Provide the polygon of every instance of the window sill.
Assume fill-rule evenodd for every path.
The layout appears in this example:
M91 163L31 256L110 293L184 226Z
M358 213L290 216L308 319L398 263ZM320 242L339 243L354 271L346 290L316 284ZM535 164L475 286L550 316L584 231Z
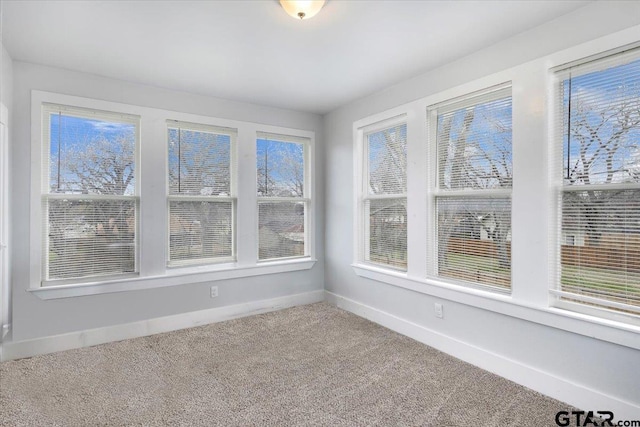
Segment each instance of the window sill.
M553 307L541 307L530 305L514 300L512 296L462 286L454 285L437 280L411 277L404 273L359 263L351 265L358 276L428 295L447 300L555 328L640 350L640 327L625 323L613 321Z
M42 300L46 300L132 291L215 281L270 274L298 271L311 269L316 263L316 259L305 258L292 260L265 262L256 265L239 267L235 264L223 264L212 266L189 267L168 269L165 275L141 277L77 284L55 285L29 289L28 291Z

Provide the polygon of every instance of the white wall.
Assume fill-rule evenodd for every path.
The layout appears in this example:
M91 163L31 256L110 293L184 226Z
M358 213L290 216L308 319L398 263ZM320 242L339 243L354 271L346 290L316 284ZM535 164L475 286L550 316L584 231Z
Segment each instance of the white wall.
M13 253L13 299L12 338L14 342L82 330L104 327L217 307L226 306L319 290L323 289L323 211L317 208L315 238L318 262L309 270L219 281L214 282L219 288L219 297L213 300L209 296L210 282L98 295L48 300L42 300L29 292L29 243L30 139L31 90L38 90L221 118L307 130L316 132L316 168L315 190L317 197L317 206L323 206L323 180L321 162L323 158L321 116L217 99L124 82L92 75L15 61L13 65L14 96L13 133L11 160L13 167L11 191L12 195L11 209L13 216L12 227L14 239Z
M640 351L635 349L510 316L414 291L357 276L352 267L354 248L353 211L354 207L353 180L353 125L356 121L417 99L423 98L567 48L640 24L640 2L598 2L457 61L340 108L325 116L325 216L326 220L325 243L325 287L331 299L340 305L451 353L463 359L550 395L588 410L615 406L617 419L640 414ZM445 303L445 319L436 319L433 312L436 301ZM514 272L514 278L522 277L522 272Z
M0 101L8 108L12 105L13 79L13 62L8 52L1 43L0 45L1 49L0 84Z

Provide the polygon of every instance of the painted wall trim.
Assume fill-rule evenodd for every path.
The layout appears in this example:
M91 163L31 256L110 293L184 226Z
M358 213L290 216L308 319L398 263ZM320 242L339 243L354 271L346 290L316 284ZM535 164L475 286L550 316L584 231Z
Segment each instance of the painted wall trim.
M64 298L148 289L189 284L201 283L263 275L308 270L314 266L317 260L309 258L301 258L292 260L268 262L250 266L238 267L234 264L227 265L171 269L166 275L149 276L81 284L58 285L27 289L27 292L31 293L44 300Z
M624 346L640 350L640 326L633 325L553 307L541 307L515 300L509 295L452 284L432 278L415 278L403 273L364 264L352 264L352 268L358 276L412 291L445 299L478 308L488 310L508 316L575 333Z
M68 333L18 342L5 342L0 345L0 361L5 361L73 349L87 347L105 343L140 337L219 322L242 317L275 311L296 306L311 304L323 301L325 297L323 289L309 292L221 307L162 317L130 323L87 330Z
M594 410L598 408L607 408L615 413L616 419L635 419L640 412L640 406L599 392L571 382L564 379L500 355L450 337L378 309L366 305L325 290L325 301L333 305L423 343L469 363L546 395L585 410Z

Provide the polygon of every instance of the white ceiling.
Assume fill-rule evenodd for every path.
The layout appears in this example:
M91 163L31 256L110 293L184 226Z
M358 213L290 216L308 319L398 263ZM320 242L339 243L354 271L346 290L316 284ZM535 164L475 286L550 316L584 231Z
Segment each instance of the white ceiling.
M322 11L313 19L298 21L285 14L277 0L245 1L5 1L1 2L3 10L3 43L14 60L43 64L135 82L229 99L322 114L405 79L422 73L548 21L585 5L587 1L366 1L328 0Z

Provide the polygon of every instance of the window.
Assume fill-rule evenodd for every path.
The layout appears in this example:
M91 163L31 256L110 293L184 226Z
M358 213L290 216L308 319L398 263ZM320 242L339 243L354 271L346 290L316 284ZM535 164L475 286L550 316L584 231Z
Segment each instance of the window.
M43 108L43 143L42 204L44 224L43 243L43 276L45 281L74 281L81 278L100 276L114 276L137 273L138 209L139 202L136 170L139 135L139 117L102 111L45 104Z
M495 290L509 290L511 283L511 257L510 253L511 231L512 141L511 91L509 87L500 87L476 95L458 99L429 108L429 125L435 135L437 170L434 192L435 225L436 231L435 268L437 276L451 281L491 288Z
M374 125L364 131L364 148L362 201L363 223L363 260L370 263L382 265L403 271L407 269L407 123L397 123L380 128Z
M259 261L309 256L308 239L308 214L310 207L310 194L308 174L309 138L304 138L259 132L257 136L256 152L257 164L258 228L258 257Z
M41 299L52 299L171 286L310 269L315 263L313 246L312 179L313 132L52 93L33 90L31 94L31 131L33 136L31 146L31 171L29 257L29 291ZM244 135L245 144L239 143L239 135ZM265 132L255 133L258 126Z
M561 170L563 183L560 193L560 216L559 227L562 235L579 236L580 245L573 246L568 238L561 242L558 260L559 279L557 288L552 290L559 306L604 316L615 313L640 316L640 52L636 49L557 70L559 114L556 118L558 133L556 141L562 164Z
M168 141L169 229L169 253L168 266L175 266L226 261L233 261L235 257L234 225L235 221L235 167L233 162L236 130L174 121L168 121Z
M584 49L562 51L353 121L354 192L353 203L353 272L360 277L420 293L636 348L640 321L640 43L629 35L605 44L615 49L604 53L600 42L587 47L595 56L581 60Z

